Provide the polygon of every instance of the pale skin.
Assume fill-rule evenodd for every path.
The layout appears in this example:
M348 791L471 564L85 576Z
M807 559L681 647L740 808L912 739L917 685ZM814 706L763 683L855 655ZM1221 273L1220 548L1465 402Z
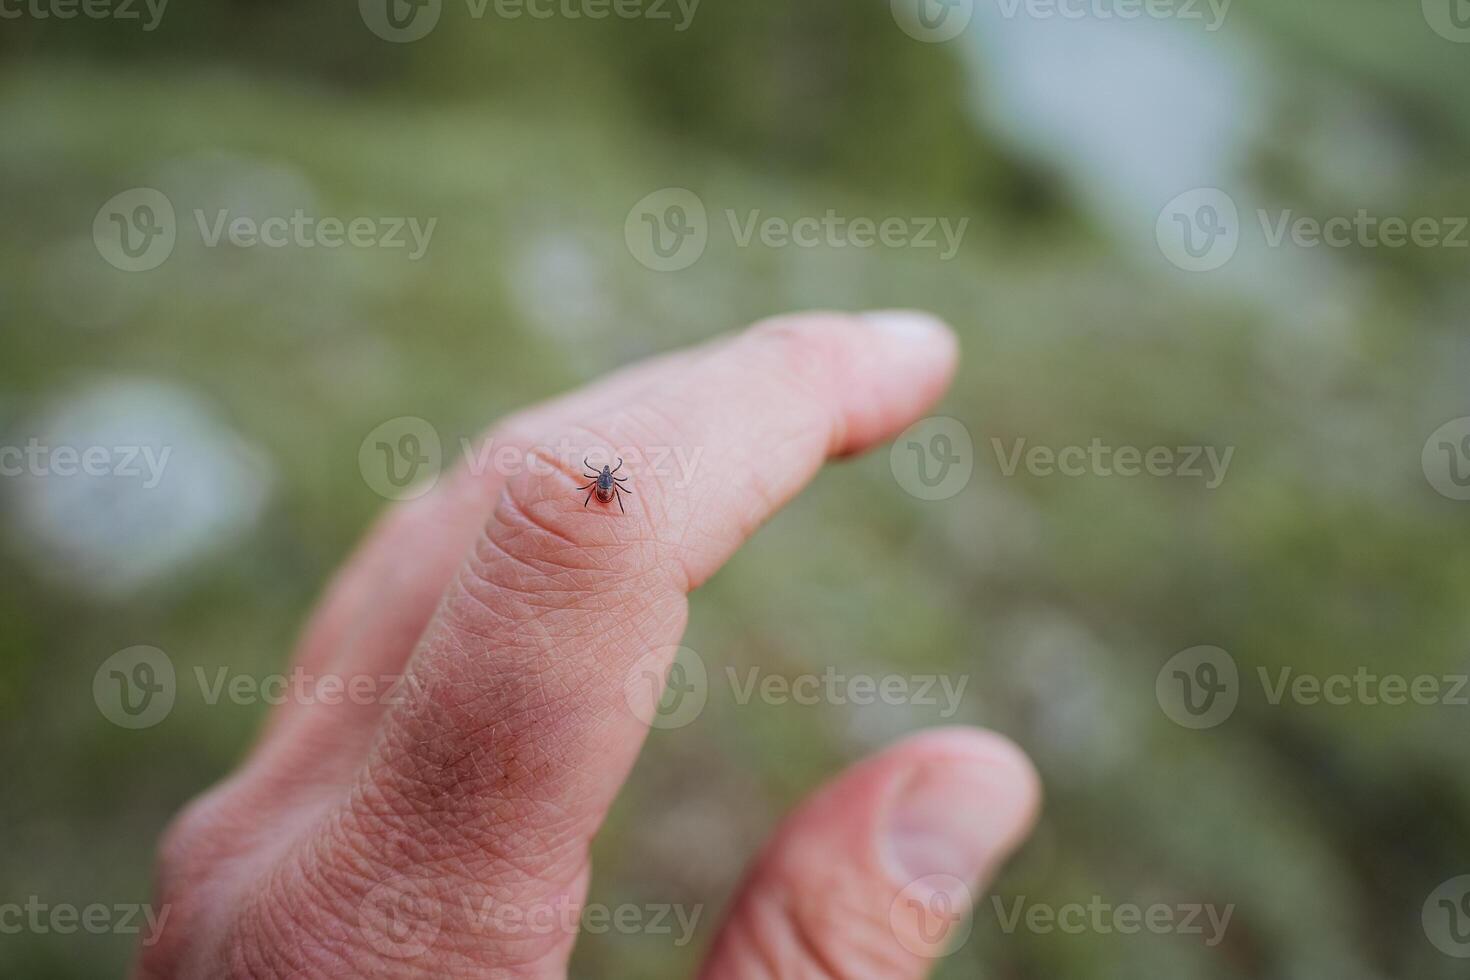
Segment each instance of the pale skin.
M958 349L949 329L919 313L793 315L619 371L584 389L520 412L490 428L497 445L579 447L574 459L505 475L464 470L442 478L431 493L390 509L338 574L302 636L294 661L313 675L408 677L394 703L282 703L241 769L183 811L160 846L157 904L170 908L160 939L141 950L135 975L146 978L293 977L564 977L576 934L576 910L590 884L589 846L649 731L626 693L626 677L649 657L671 656L687 624L687 594L711 576L770 514L794 496L827 459L859 453L892 437L922 416L948 386ZM723 924L702 924L696 941L710 944L701 976L712 978L917 978L929 973L931 926L904 917L911 897L958 912L1028 832L1039 804L1038 778L1020 750L998 735L965 727L915 734L858 763L816 791L780 824L750 866ZM624 515L597 503L584 509L580 460L586 453L629 446L703 449L690 480L624 468L637 492ZM512 909L556 926L519 929L474 918L467 908Z

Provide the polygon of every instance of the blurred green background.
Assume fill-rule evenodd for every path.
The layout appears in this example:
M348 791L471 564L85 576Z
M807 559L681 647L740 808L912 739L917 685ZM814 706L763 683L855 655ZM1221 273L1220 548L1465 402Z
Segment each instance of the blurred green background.
M329 574L384 505L358 467L364 436L399 415L429 419L450 451L498 415L641 357L789 309L918 306L944 315L961 332L965 363L940 413L962 419L973 440L973 477L958 495L930 502L904 492L886 451L830 468L694 598L688 644L710 665L710 704L692 725L654 734L596 849L592 901L705 903L695 943L612 933L579 940L577 977L690 976L743 865L781 813L838 768L907 731L948 721L992 726L1020 742L1039 764L1049 797L1040 829L992 888L1003 902L1234 905L1223 942L1187 935L1005 931L988 900L939 977L1452 978L1468 969L1431 943L1420 912L1437 885L1470 869L1466 706L1270 704L1256 672L1463 675L1470 667L1470 542L1464 504L1434 492L1420 450L1444 421L1468 414L1467 249L1269 246L1254 215L1470 215L1470 47L1435 29L1435 2L1235 0L1216 30L1190 17L1049 19L981 0L959 36L934 44L910 36L885 0L704 0L682 32L671 21L507 18L447 0L434 30L409 44L377 37L352 3L173 3L158 22L22 17L0 21L0 442L157 439L175 447L167 480L147 493L115 482L2 477L4 588L0 596L0 902L143 902L156 835L181 804L231 769L264 719L264 705L206 704L185 680L196 666L261 676L285 669L295 634ZM202 248L191 211L438 218L423 259L384 249ZM724 668L793 675L826 669L968 679L953 718L933 706L736 704ZM968 217L956 257L916 248L739 245L726 214ZM994 446L1234 446L1222 485L1183 478L1006 474ZM139 643L166 650L181 674L178 704L160 725L132 732L108 723L91 696L93 674L111 653ZM177 247L156 270L126 273L105 262L91 232L99 207L135 186L160 189L179 211ZM1229 651L1242 677L1234 715L1205 731L1176 726L1156 699L1155 677L1174 653L1205 643ZM1220 270L1191 274L1170 263L1154 223L1178 193L1219 187L1240 207L1240 251ZM669 186L691 189L708 209L708 248L690 267L665 273L641 265L623 234L634 203ZM113 977L125 972L132 936L0 934L0 976Z

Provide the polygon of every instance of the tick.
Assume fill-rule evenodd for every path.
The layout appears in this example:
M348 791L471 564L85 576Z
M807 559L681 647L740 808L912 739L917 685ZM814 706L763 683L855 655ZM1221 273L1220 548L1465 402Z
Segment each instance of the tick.
M610 503L616 496L621 512L626 513L621 501L621 492L632 493L624 484L628 478L618 477L614 475L623 466L623 461L619 457L617 467L613 468L605 465L597 472L583 473L592 482L577 489L588 490L588 495L584 502L585 509L594 494L601 503ZM584 457L584 468L595 470L588 462Z

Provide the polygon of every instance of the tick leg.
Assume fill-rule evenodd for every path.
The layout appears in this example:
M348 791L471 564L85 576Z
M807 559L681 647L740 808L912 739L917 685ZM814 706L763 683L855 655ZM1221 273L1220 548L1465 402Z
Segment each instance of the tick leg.
M590 464L587 457L584 457L584 468L591 469Z
M616 477L614 477L615 480L621 483L622 482L626 482L628 478Z
M621 501L621 495L614 493L617 498L621 512L625 514L626 512L624 507Z
M615 473L620 470L623 463L622 458L618 458L618 464L616 468L611 472Z
M592 495L592 491L589 491L587 497L584 501L584 510L588 505L588 504Z
M631 494L633 493L630 489L626 487L621 485L616 485L615 490Z
M584 490L595 485L597 481L594 478L589 484L582 486L577 489Z

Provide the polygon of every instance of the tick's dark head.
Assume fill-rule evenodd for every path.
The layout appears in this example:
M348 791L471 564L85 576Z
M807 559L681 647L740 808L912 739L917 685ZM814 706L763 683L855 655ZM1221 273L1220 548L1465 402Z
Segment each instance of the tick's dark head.
M597 480L597 485L600 490L606 490L611 488L613 484L613 478L611 468L605 465L601 470Z

